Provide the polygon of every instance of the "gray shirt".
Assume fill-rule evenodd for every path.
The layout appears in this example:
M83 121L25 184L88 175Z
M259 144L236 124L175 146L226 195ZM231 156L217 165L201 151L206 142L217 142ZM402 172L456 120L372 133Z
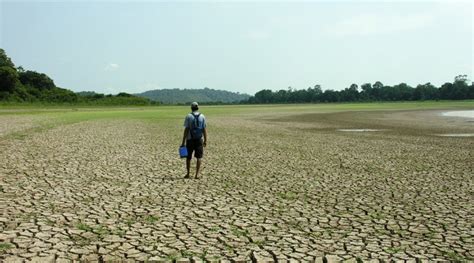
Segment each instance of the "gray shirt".
M191 126L194 121L195 121L195 117L192 115L194 114L196 115L200 113L196 111L197 112L190 113L185 117L184 126L186 128L190 128L190 130L192 126ZM204 115L202 113L199 117L199 123L202 123L202 127L203 129L206 128L206 120ZM187 136L187 140L190 140L191 138L191 132L188 132Z

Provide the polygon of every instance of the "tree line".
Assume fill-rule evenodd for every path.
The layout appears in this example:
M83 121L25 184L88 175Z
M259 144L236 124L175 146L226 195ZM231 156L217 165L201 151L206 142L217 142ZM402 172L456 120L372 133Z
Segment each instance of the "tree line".
M116 95L108 95L96 93L75 93L70 90L62 88L56 86L53 80L45 74L30 70L26 70L22 67L16 67L12 61L7 55L3 49L0 49L0 101L7 102L52 103L66 103L75 104L98 105L145 105L158 104L146 98L139 97L125 93L120 93Z
M260 104L271 103L308 103L331 102L360 102L383 101L407 101L430 100L453 100L474 99L474 83L468 84L467 75L460 75L455 77L454 81L445 83L439 88L430 83L422 84L412 87L406 83L402 83L392 86L385 85L379 81L375 82L374 84L366 83L360 86L353 84L343 90L337 91L330 89L323 91L320 85L316 85L307 89L295 90L290 87L286 90L273 91L268 89L261 90L247 100L242 103Z
M392 86L385 85L378 81L373 84L367 83L360 86L353 84L343 90L337 91L329 89L323 91L320 85L299 90L290 88L274 91L267 89L260 90L252 97L245 94L231 94L227 92L208 89L203 89L204 95L215 100L217 98L221 100L232 95L232 99L239 97L241 104L291 103L356 102L385 101L447 100L474 99L474 87L472 82L469 86L467 75L460 75L455 77L454 81L445 83L438 88L430 83L422 84L412 87L405 83ZM92 92L83 92L77 93L56 86L53 80L45 74L17 67L6 54L4 50L0 48L0 101L7 102L33 102L82 104L91 105L148 105L159 104L158 100L170 97L169 103L181 103L167 95L176 95L176 90L170 90L160 91L160 96L150 99L151 95L159 94L147 94L148 98L125 93L120 93L116 95L108 95ZM194 93L186 97L181 101L199 101L199 94ZM226 103L226 101L219 102L209 100L208 104L217 104ZM158 91L149 91L153 93Z

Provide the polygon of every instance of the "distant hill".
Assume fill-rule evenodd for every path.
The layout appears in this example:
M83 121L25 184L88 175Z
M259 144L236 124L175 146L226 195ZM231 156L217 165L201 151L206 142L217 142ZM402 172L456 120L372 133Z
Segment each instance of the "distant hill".
M217 90L206 88L202 89L168 89L152 90L137 94L133 94L141 97L147 98L153 101L157 101L166 104L176 104L187 103L191 102L196 101L200 103L211 103L216 102L229 103L238 102L243 100L247 100L250 96L246 94L231 92L223 90Z

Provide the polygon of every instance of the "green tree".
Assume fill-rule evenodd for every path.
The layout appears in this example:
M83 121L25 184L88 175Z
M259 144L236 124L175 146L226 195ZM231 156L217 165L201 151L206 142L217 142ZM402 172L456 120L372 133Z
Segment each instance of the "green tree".
M73 103L78 101L78 95L73 92L69 90L55 87L55 88L43 90L39 96L41 96L39 98L43 101L47 102L62 103L66 102L69 103Z
M448 83L443 84L439 90L440 98L443 99L457 100L462 99L466 99L470 98L470 89L467 83L468 81L467 76L465 75L458 75L457 77L456 75L454 82L452 83L446 82Z
M1 66L0 69L0 92L6 92L10 93L13 92L19 83L18 74L16 70L12 67L6 66Z
M369 101L375 99L372 96L372 85L369 83L364 83L366 84L362 84L361 87L362 90L360 95L362 99L362 100Z
M439 97L439 90L434 86L430 83L428 81L428 83L421 85L421 84L416 87L413 93L413 99L416 100L431 100L438 99Z
M448 82L446 82L441 86L439 90L439 94L441 99L452 99L453 88L453 84Z
M393 86L394 92L393 100L402 101L412 100L413 98L414 89L410 86L405 83L400 83L400 84Z
M356 84L351 84L351 85L346 91L347 100L350 101L357 101L359 98L358 85Z
M52 79L47 76L46 74L33 71L27 71L23 72L20 72L19 76L20 82L24 85L30 86L41 90L48 89L52 89L56 87Z
M271 90L265 89L260 91L255 94L255 102L258 103L269 103L273 102L273 94Z
M330 90L325 90L323 94L321 96L321 101L328 102L338 102L340 99L339 93L336 91L332 90L328 89Z
M132 97L134 96L128 93L122 92L119 93L115 96L120 97Z
M374 89L380 89L384 86L380 81L376 81L373 86Z
M452 99L465 99L469 98L469 91L468 80L467 75L459 75L455 77L455 80L453 84L453 88Z
M279 103L286 103L288 100L288 92L286 90L282 89L283 90L280 90L274 94L274 102Z
M0 48L0 67L7 66L5 67L15 68L15 67L13 63L9 57L6 54L4 50Z
M472 82L470 87L469 88L469 93L468 98L473 99L474 99L474 82Z
M384 86L380 81L376 81L372 86L371 93L371 97L375 100L381 100L382 98L382 89Z
M466 84L468 83L468 79L467 75L460 75L456 76L454 81L455 83L457 82L461 82Z
M308 88L308 94L310 103L311 102L319 102L320 100L321 95L323 92L321 86L322 85L317 84L313 87L315 88Z

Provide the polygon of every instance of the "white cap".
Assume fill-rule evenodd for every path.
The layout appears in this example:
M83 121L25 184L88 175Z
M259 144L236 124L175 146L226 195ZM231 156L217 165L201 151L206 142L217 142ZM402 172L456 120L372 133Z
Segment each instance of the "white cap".
M192 102L191 104L191 108L198 108L198 103L196 102Z

